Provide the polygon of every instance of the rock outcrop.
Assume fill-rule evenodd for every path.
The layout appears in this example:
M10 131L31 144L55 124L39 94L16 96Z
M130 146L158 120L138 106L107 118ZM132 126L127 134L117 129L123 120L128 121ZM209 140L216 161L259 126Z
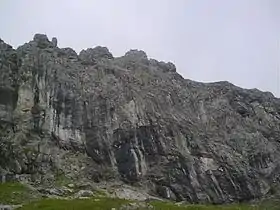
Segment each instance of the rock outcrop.
M113 59L113 56L106 47L103 47L99 46L94 48L89 48L86 50L82 50L79 55L79 57L81 61L82 64L87 65L94 65L98 63L98 62L102 62L104 59L106 63L107 58L108 59Z
M270 93L262 92L256 89L248 90L237 87L227 82L221 82L204 84L185 79L178 74L174 64L149 59L144 51L132 50L118 58L114 58L107 48L99 47L83 50L79 55L70 48L59 49L55 38L50 42L46 35L37 34L31 42L27 43L15 50L11 46L0 40L0 173L29 177L27 181L39 183L51 182L63 175L72 180L84 179L94 182L116 180L135 185L151 194L179 201L220 203L258 198L270 192L273 186L279 183L280 164L280 101Z

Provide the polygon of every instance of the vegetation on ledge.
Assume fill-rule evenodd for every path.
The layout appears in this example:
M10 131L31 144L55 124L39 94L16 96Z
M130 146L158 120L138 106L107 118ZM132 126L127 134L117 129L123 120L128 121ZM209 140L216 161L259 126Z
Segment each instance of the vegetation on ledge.
M25 186L21 184L16 182L11 182L13 183L0 183L0 204L21 204L26 202L27 201L31 201L37 198L38 198L38 194L36 194L36 193Z
M50 199L46 199L35 202L32 202L19 209L22 210L81 210L111 210L113 209L118 210L120 209L125 210L129 210L129 208L121 208L126 204L135 202L126 200L114 198L93 198L91 199L80 199L68 200ZM165 202L160 202L156 201L158 202L153 202L149 203L151 208L138 206L137 210L145 210L149 209L158 210L280 210L279 203L275 202L266 202L262 204L258 205L240 204L218 205L177 205L173 203ZM135 209L134 207L130 209Z
M136 201L127 200L123 199L94 196L90 198L76 199L72 199L69 197L62 197L59 199L43 199L36 191L32 190L24 185L15 182L13 183L4 183L0 184L0 204L21 204L24 206L18 209L21 210L113 210L127 210L131 209L138 210L144 210L148 209L159 210L280 210L280 199L273 199L265 200L254 205L252 204L239 204L217 205L180 205L177 203L157 201L152 201L143 205L143 203Z

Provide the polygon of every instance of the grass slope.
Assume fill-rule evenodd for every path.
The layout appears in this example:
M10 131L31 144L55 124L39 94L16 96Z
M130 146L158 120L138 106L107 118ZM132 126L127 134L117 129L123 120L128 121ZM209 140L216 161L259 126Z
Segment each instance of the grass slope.
M66 200L48 199L42 200L28 204L18 210L110 210L114 209L118 210L121 206L127 203L130 203L130 201L120 199L104 198L94 198L96 199L74 200ZM243 204L225 205L193 205L177 206L176 204L164 202L151 202L150 204L154 207L153 210L280 210L280 205L277 205L269 203L262 205L255 206ZM137 210L145 210L145 208L140 208Z
M122 199L101 197L95 197L88 199L75 199L71 200L63 199L41 199L38 193L35 192L23 185L18 183L5 183L0 185L0 204L24 204L24 206L17 210L111 210L113 209L118 210L122 206L129 203L134 203L137 201L131 201ZM260 202L258 205L241 204L223 205L183 205L179 206L174 203L169 202L165 202L155 201L148 203L155 208L152 209L157 210L280 210L280 199L271 199ZM145 208L140 208L137 210L145 210Z
M23 185L15 182L16 183L0 183L0 204L21 204L27 201L29 201L33 200L37 197L36 193L33 192L29 189Z
M37 202L33 202L20 208L19 210L110 210L113 208L117 209L129 201L127 201L119 199L101 198L98 198L94 199L81 199L69 200L47 199L41 200Z

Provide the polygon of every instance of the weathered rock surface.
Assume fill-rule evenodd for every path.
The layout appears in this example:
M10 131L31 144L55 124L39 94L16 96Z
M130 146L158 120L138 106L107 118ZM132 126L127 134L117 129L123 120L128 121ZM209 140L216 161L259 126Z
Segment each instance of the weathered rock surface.
M248 90L237 87L227 82L221 82L204 84L184 79L176 71L175 64L160 62L148 58L144 51L132 50L118 58L114 58L107 48L99 47L82 51L79 55L70 48L58 49L56 38L51 41L44 35L37 34L31 42L27 43L15 50L1 40L0 47L0 171L24 176L30 175L31 182L40 183L52 182L62 175L71 180L85 180L95 182L117 180L135 185L149 193L178 201L185 200L191 202L212 202L217 203L258 198L269 192L272 185L279 183L280 161L280 101L270 93L262 92L256 89Z
M0 203L0 210L12 210L17 209L22 207L22 205L1 205Z
M91 197L95 194L91 191L89 190L81 190L74 196L78 198L83 197Z
M148 209L146 210L150 209L154 209L153 206L143 202L140 202L136 203L131 203L125 204L120 207L120 210L135 210Z
M103 47L99 46L94 48L89 48L86 50L82 50L79 55L79 57L81 60L83 64L87 65L93 65L100 61L104 59L113 59L113 56L106 47Z

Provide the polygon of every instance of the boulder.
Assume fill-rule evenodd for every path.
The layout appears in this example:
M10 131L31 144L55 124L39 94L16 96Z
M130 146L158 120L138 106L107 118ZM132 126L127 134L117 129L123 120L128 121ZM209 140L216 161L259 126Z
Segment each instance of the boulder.
M79 198L82 197L91 197L95 194L91 191L89 190L80 190L80 191L76 193L75 197Z
M13 210L17 209L22 208L23 205L4 205L0 204L0 210Z

